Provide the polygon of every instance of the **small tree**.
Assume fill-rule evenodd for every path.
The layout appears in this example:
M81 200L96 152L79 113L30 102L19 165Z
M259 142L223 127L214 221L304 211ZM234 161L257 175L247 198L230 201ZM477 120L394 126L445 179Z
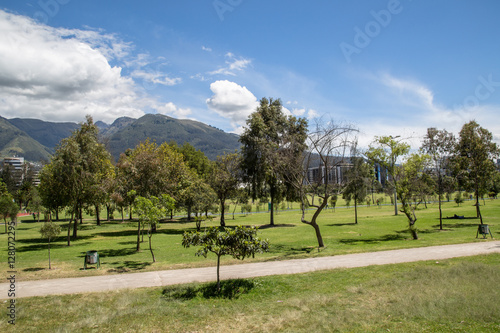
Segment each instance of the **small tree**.
M169 196L164 194L159 198L152 196L150 199L139 196L135 198L135 210L138 215L139 221L139 225L142 223L148 225L149 248L152 256L153 262L156 262L155 257L152 248L152 235L161 217L165 216L165 214L168 209L172 209L176 202ZM138 236L138 248L139 246L139 234Z
M51 269L51 263L50 246L51 238L54 238L60 234L61 230L60 226L52 222L45 222L40 229L40 233L43 238L47 238L48 240L48 245L49 265L49 269Z
M418 240L418 235L416 225L417 218L415 212L418 203L414 201L415 193L418 193L419 189L425 181L425 176L424 172L428 167L430 159L428 155L413 154L400 165L394 169L394 178L396 186L397 195L401 202L401 208L408 220L408 224L409 230L414 240Z
M0 197L0 215L4 219L5 229L5 233L7 233L7 218L10 217L12 221L16 221L18 210L19 212L19 207L13 200L12 196L9 194L5 194Z
M193 246L202 246L196 253L197 256L202 256L207 257L208 251L217 255L217 290L220 291L220 258L224 255L231 255L233 258L241 260L249 256L254 256L255 253L261 253L268 250L268 240L262 240L257 237L257 229L254 227L251 228L239 226L234 229L227 229L223 227L213 227L207 228L205 232L185 232L183 236L182 245L186 248Z

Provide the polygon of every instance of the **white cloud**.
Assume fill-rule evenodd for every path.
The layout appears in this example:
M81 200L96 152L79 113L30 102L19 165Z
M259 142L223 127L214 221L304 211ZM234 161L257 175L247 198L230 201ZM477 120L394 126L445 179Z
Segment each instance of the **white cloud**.
M410 143L413 149L418 148L429 127L435 127L439 129L444 129L457 135L464 124L475 119L479 124L493 133L496 141L500 143L500 125L497 120L500 112L500 107L496 105L448 106L436 102L435 94L428 86L413 79L400 78L384 73L380 75L368 75L364 77L365 81L370 84L368 90L374 95L370 112L351 110L345 113L359 115L356 120L357 124L360 128L360 145L366 147L372 141L375 136L386 135L399 135Z
M168 86L172 86L180 83L183 80L180 78L171 78L167 75L159 71L147 70L134 70L130 75L135 78L140 78L146 82Z
M192 113L191 109L187 108L181 108L177 107L174 103L170 102L163 105L156 106L155 108L157 112L162 114L167 115L173 116L177 118L183 119L185 118Z
M236 76L236 72L240 72L244 70L251 64L251 60L240 57L240 58L236 59L234 55L230 51L224 56L227 58L226 62L226 66L207 73L213 75L221 74L223 75Z
M248 89L228 80L214 81L210 86L213 96L205 101L209 108L221 116L230 120L232 127L238 132L245 123L249 115L254 112L259 105L257 99Z
M212 49L208 47L202 46L202 49L203 51L212 52Z
M116 59L127 56L130 45L121 42L112 35L106 35L95 31L71 30L54 28L39 24L26 17L10 14L0 10L0 88L0 113L6 117L34 117L46 120L59 121L81 121L87 113L96 119L110 122L120 116L138 117L144 114L141 110L144 102L136 93L133 79L122 76L120 67L112 67L108 61L111 57Z

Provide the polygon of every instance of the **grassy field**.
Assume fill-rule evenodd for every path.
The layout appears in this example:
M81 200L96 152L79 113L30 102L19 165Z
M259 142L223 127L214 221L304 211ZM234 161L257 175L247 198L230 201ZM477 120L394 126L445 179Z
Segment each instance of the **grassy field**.
M245 261L264 261L321 256L426 246L482 241L476 238L478 220L474 218L475 210L471 202L466 202L459 207L453 202L444 204L444 216L463 215L465 219L444 219L444 230L439 230L437 203L417 211L419 235L420 239L414 242L407 231L407 223L405 215L393 216L393 206L375 206L359 208L359 224L354 224L354 208L345 208L329 209L321 214L319 222L326 247L318 250L313 228L300 222L300 212L292 209L279 212L276 216L276 227L267 227L269 219L269 213L255 213L248 215L236 215L234 221L229 214L226 221L229 226L240 225L253 225L260 226L259 237L270 239L270 251ZM148 248L146 235L140 252L135 251L137 222L120 221L104 222L102 226L96 226L95 221L89 219L79 226L79 237L70 247L66 246L65 231L51 243L52 270L48 269L47 241L40 238L39 230L42 223L34 223L31 217L27 217L18 225L16 233L16 267L18 280L28 280L96 275L191 267L214 266L215 262L214 257L204 258L194 256L196 248L185 249L180 245L183 231L195 230L195 223L179 220L163 223L153 238L153 247L157 261L153 264ZM485 223L489 224L496 239L500 234L500 200L487 200L485 205L481 207ZM101 260L101 268L83 270L85 251L98 250ZM5 277L7 270L7 246L1 246L0 259L6 265L1 265L0 271ZM239 263L232 258L226 257L222 260L223 265ZM1 244L7 244L7 235L1 233L0 239ZM203 226L219 224L216 219L211 222L204 222ZM67 222L58 222L65 229Z
M500 253L476 257L349 269L340 269L296 275L277 276L240 280L223 281L223 292L218 295L213 294L214 284L197 284L78 295L39 297L17 300L17 316L16 325L7 327L6 320L0 320L0 331L25 332L496 332L500 331Z

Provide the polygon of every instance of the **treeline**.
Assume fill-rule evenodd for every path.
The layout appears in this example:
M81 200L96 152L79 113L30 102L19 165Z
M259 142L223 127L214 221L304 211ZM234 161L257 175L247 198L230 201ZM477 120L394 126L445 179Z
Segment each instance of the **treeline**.
M99 140L98 130L90 115L70 137L62 140L51 160L39 173L40 186L30 188L24 200L33 212L45 211L52 218L57 219L64 209L70 216L70 225L67 231L68 244L77 237L78 225L85 211L94 213L99 226L102 218L99 214L105 207L108 221L117 210L123 219L127 210L132 220L134 212L132 208L139 198L161 198L166 195L173 200L170 208L163 210L165 218L172 218L175 211L185 211L190 219L194 215L199 223L201 216L220 215L220 225L225 226L226 201L230 200L243 206L256 199L270 201L270 225L274 224L274 206L284 200L301 203L302 211L301 221L314 227L319 247L324 246L317 218L329 203L334 205L339 196L353 202L356 209L359 202L366 202L368 194L376 189L391 194L395 208L395 214L402 213L408 218L408 227L414 239L418 239L416 206L427 196L438 195L441 219L441 201L445 194L463 190L474 193L477 215L482 221L479 199L490 192L495 196L499 192L500 178L495 159L500 154L491 133L472 120L464 125L457 138L445 130L429 129L418 153L410 153L410 145L401 137L377 136L366 151L361 151L357 144L357 130L353 125L320 120L311 125L304 119L285 114L280 100L262 98L258 109L248 118L246 128L240 137L241 149L211 161L205 155L188 144L164 143L160 144L147 140L121 154L116 164L112 163L110 154ZM2 199L9 193L1 183Z

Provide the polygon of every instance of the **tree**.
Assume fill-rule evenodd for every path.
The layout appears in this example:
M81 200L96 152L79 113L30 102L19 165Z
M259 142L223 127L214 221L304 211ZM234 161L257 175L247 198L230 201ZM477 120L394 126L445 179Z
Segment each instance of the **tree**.
M240 138L242 145L242 168L244 172L244 180L249 183L253 198L262 197L267 188L271 206L270 225L274 225L274 207L276 199L284 195L289 183L282 172L284 160L300 167L301 156L306 146L305 141L307 137L307 121L302 118L296 118L292 116L287 116L283 113L281 101L277 100L262 98L256 112L252 113L247 120L247 126Z
M412 154L403 164L395 167L393 174L394 176L397 195L401 202L401 209L407 218L408 220L409 230L414 240L418 240L418 235L416 225L417 218L415 213L416 207L418 204L414 199L415 195L423 185L425 181L425 171L431 158L427 155L419 154Z
M198 175L191 171L190 179L186 180L184 188L180 192L178 196L178 206L186 209L189 222L191 219L191 215L193 211L197 214L201 212L204 212L210 208L217 201L215 193L210 186L200 179Z
M404 142L396 140L399 137L385 136L376 137L365 154L368 159L386 169L390 177L388 180L393 190L394 196L394 207L395 215L398 215L397 200L397 180L394 175L397 165L398 158L409 153L410 145Z
M481 224L483 224L483 219L480 210L480 206L479 199L481 194L486 192L496 170L496 167L493 159L499 155L499 148L493 141L492 133L481 127L475 120L468 123L464 124L459 134L459 138L453 159L456 164L456 173L461 184L467 191L473 191L476 199L476 212Z
M52 222L45 222L42 226L40 230L40 233L43 238L47 238L48 240L48 245L49 265L49 269L51 269L51 263L50 246L51 238L55 238L56 237L60 234L61 230L60 226Z
M163 194L160 198L153 196L146 198L141 196L137 196L134 201L135 205L135 210L138 215L139 232L140 230L140 225L144 224L148 225L149 251L150 250L152 257L154 263L156 261L152 247L152 235L158 224L161 217L165 216L167 209L172 209L175 203L174 199L167 195ZM139 235L138 233L137 244L137 251L140 251Z
M301 222L311 226L314 228L319 247L324 247L323 241L317 219L328 203L330 197L338 195L342 193L346 186L346 179L343 174L348 165L348 158L347 154L356 141L355 133L358 132L350 125L346 125L338 124L332 121L326 123L320 120L316 121L316 128L310 133L308 138L309 146L307 153L302 154L301 162L302 168L291 167L285 170L284 174L290 179L290 183L294 185L299 195L302 211ZM311 206L316 209L310 219L306 219L306 209ZM320 197L319 203L315 203L315 197ZM286 167L288 164L282 164Z
M35 186L32 190L31 194L31 198L28 206L29 210L35 214L36 211L36 215L38 218L38 222L40 222L40 211L43 209L42 202L41 198L38 190Z
M48 204L47 208L60 205L69 207L71 215L68 231L68 247L70 243L69 237L71 224L74 217L73 232L73 239L77 238L77 218L82 222L82 212L85 205L94 205L101 193L101 185L112 171L112 166L110 160L110 155L103 144L99 142L97 126L93 122L92 117L87 116L85 122L67 138L62 140L51 160L50 164L44 167L41 174L41 189L42 200Z
M182 155L169 145L166 142L159 146L154 142L147 140L140 143L133 149L121 154L119 161L116 166L116 177L118 185L117 191L123 199L128 200L127 194L132 190L136 191L137 195L145 197L158 196L162 194L167 194L177 200L180 192L186 185L186 181L189 177L189 170L184 163ZM129 201L126 203L130 204L133 202Z
M225 225L225 208L226 200L232 197L236 192L242 178L240 164L241 166L241 155L237 153L225 154L222 156L218 156L209 173L208 182L216 194L219 201L221 212L220 225L224 227Z
M358 223L357 209L358 203L364 201L368 194L368 189L374 178L374 172L370 165L366 162L364 158L357 156L357 149L354 147L351 157L352 166L346 171L345 175L347 179L347 183L343 195L344 199L349 200L354 199L355 217L355 223Z
M18 210L19 212L19 207L14 201L13 196L8 193L6 193L1 195L0 200L0 215L4 219L5 229L5 233L7 233L7 218L10 217L12 221L16 221Z
M257 237L257 229L254 227L250 228L239 226L233 229L221 227L212 227L208 228L203 232L185 232L183 235L182 245L186 248L193 246L202 246L196 253L197 256L202 256L206 258L208 253L211 252L217 255L217 290L220 291L220 257L226 255L231 255L233 258L241 260L249 256L253 256L257 253L261 253L267 251L269 246L268 240L262 240Z
M435 128L428 128L421 149L422 152L429 155L432 160L433 171L432 175L435 180L436 188L436 192L438 196L440 230L443 230L442 215L442 199L448 188L451 182L449 175L451 170L449 164L451 155L453 154L453 149L456 143L454 135L444 130L438 130Z

